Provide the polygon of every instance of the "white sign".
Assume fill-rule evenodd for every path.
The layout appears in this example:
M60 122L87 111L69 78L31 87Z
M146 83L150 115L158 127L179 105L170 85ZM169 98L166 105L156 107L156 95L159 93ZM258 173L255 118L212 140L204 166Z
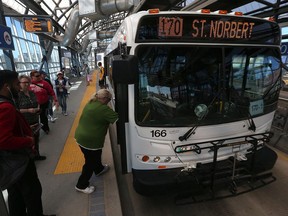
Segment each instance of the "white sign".
M249 111L252 117L253 116L260 114L264 112L264 104L263 100L260 100L251 102L250 103Z

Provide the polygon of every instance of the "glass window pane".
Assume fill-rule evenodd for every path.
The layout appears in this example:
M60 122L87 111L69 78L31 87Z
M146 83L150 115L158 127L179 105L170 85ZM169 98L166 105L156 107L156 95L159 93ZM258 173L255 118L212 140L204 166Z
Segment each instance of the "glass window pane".
M2 49L0 49L0 57L1 67L2 65L5 69L6 66L4 54Z
M37 35L36 34L32 34L33 38L33 41L37 43L39 43L39 39Z
M23 29L21 24L18 20L14 19L13 21L14 21L17 33L17 37L18 36L23 38L24 37L23 33Z
M137 55L139 59L139 83L137 95L138 97L136 113L138 123L142 125L167 125L171 126L175 125L179 126L196 124L197 125L207 125L231 122L238 120L247 119L249 115L253 116L264 115L274 110L277 103L280 86L280 54L278 49L257 47L253 48L243 47L237 47L221 49L217 47L174 47L160 46L142 46L137 49ZM253 106L259 106L261 109L254 111Z
M37 62L37 54L34 48L34 44L31 42L26 42L28 43L29 51L30 54L32 59L32 62Z
M41 61L42 57L42 53L41 48L39 44L34 43L36 50L36 54L38 58L38 61Z
M31 61L29 55L26 44L26 43L27 42L22 39L18 40L20 41L21 50L23 55L24 61L25 62L29 62Z
M27 39L32 41L33 39L32 38L32 34L29 32L25 32L26 36Z
M19 39L14 37L13 38L13 39L15 50L11 51L13 52L14 62L21 62L22 60L19 50Z

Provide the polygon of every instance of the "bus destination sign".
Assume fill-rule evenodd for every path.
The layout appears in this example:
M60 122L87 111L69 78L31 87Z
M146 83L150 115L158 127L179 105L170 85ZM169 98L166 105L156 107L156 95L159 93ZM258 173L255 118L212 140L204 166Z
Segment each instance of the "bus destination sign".
M52 22L51 18L45 17L24 17L23 19L24 23L24 27L25 31L35 33L39 32L43 33L45 32L50 33L48 32L53 32L52 23Z
M216 20L209 20L202 18L194 19L191 24L190 29L191 27L191 37L196 38L222 38L243 39L247 39L251 38L251 34L253 30L255 24L254 22L232 21L226 20L228 21ZM177 17L179 18L171 17L173 18L167 17L159 17L159 30L157 35L167 37L182 37L183 27L183 18Z
M209 15L201 16L194 14L189 15L185 14L180 16L171 15L159 16L151 16L143 17L139 24L139 26L136 38L136 42L141 42L145 43L153 41L159 41L163 42L167 41L184 42L199 42L203 43L216 42L222 42L227 43L232 42L243 43L241 42L258 44L262 43L273 44L279 45L280 41L279 33L280 29L277 23L271 22L266 20L256 19L248 17L224 16Z

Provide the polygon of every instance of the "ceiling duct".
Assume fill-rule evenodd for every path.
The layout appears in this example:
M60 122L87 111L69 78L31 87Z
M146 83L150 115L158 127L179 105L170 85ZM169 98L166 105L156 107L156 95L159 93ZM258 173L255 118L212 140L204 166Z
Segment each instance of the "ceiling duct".
M102 39L113 38L114 34L115 36L116 31L117 30L113 31L99 31L97 34L97 39Z
M58 36L57 38L60 42L58 43L62 46L68 46L72 44L75 39L78 32L79 27L81 22L81 20L79 17L79 6L77 6L71 11L70 16L67 25L65 29L65 33L64 36Z
M109 15L119 12L129 10L133 5L133 0L79 0L79 6L77 6L71 11L70 15L65 31L64 36L57 36L58 41L61 46L70 46L75 39L79 29L81 23L82 17L87 17L94 21L102 19ZM111 33L107 32L105 37L110 37ZM100 37L104 37L103 33L99 33ZM87 47L88 43L86 46Z
M87 33L85 37L83 39L81 46L81 51L79 52L80 54L84 52L85 52L87 47L91 40L92 41L93 41L97 39L97 34L96 30L91 30L91 31Z
M134 7L134 1L132 0L78 0L79 4L80 16L89 18L93 21L99 20L104 18L110 15L115 13L129 10L133 5Z
M99 31L93 30L88 33L87 33L85 37L83 38L81 51L78 53L83 53L85 52L88 45L90 43L93 41L101 39L113 38L114 35L116 31Z

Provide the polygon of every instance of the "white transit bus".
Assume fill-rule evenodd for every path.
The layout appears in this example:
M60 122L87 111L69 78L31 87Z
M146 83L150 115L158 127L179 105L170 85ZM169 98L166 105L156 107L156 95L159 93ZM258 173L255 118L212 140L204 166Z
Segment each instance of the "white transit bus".
M276 180L271 171L277 159L277 154L265 145L271 137L270 129L276 108L281 85L281 57L280 50L281 32L278 24L271 19L264 19L247 16L237 12L228 15L226 11L211 12L205 9L198 12L171 11L161 12L154 10L138 12L127 17L117 31L105 53L105 63L108 83L115 96L115 108L120 116L117 126L117 142L121 147L122 173L133 173L133 184L136 191L141 194L147 195L155 193L162 194L167 192L183 190L192 194L202 193L214 191L218 188L227 187L232 195L258 188L258 181L265 185ZM249 182L250 187L240 191L240 187Z

